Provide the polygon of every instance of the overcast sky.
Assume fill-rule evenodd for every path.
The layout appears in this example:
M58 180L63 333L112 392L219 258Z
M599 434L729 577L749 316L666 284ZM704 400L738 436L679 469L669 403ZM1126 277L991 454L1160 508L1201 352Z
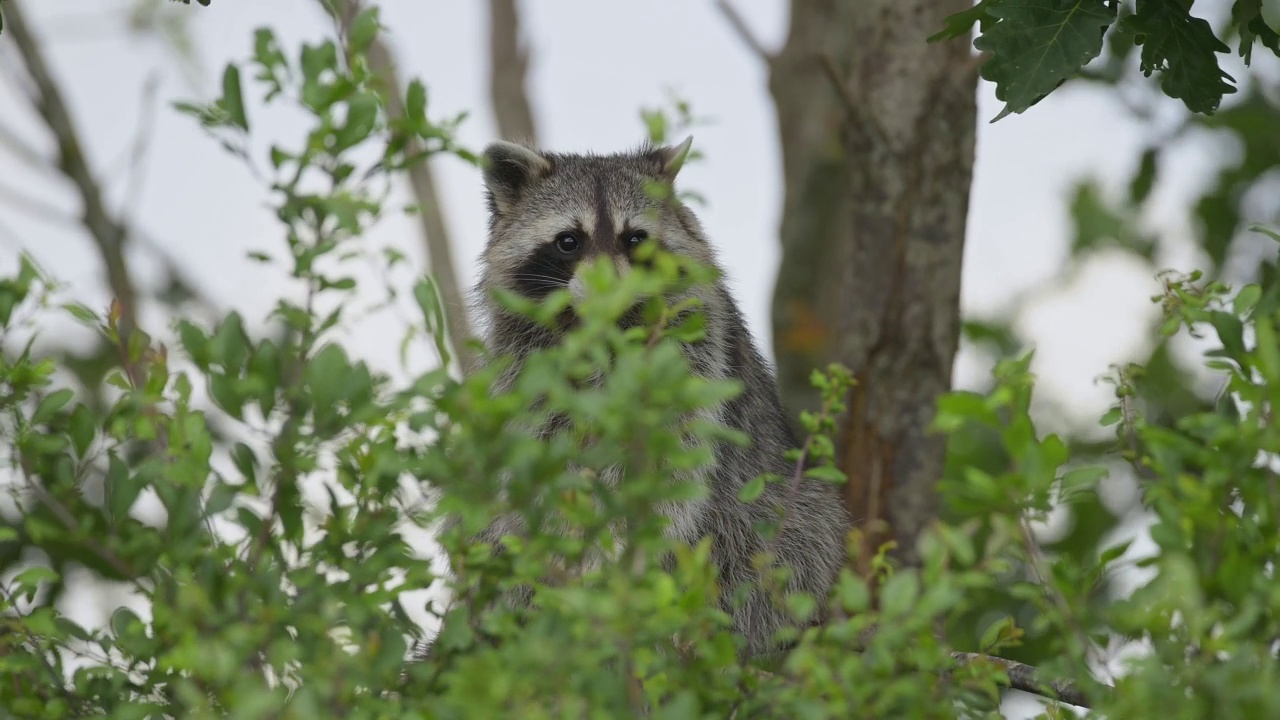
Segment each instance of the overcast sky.
M129 217L177 258L217 302L259 321L278 295L281 272L245 262L246 250L283 248L280 230L265 206L265 189L188 118L167 107L172 99L211 97L224 62L248 58L253 29L267 24L276 30L288 55L295 55L300 41L321 38L330 28L316 0L215 0L210 7L171 7L186 16L204 72L198 87L189 84L168 49L126 31L127 0L21 0L42 40L86 141L88 157L104 179L113 208L122 206L141 123L145 150L136 195L128 199ZM673 89L711 123L695 130L694 144L707 158L683 171L680 182L709 201L699 212L720 253L749 323L766 352L781 203L780 153L765 67L733 33L709 0L638 0L603 3L596 0L559 0L520 3L532 59L528 86L544 147L562 151L623 149L643 139L639 109L661 105ZM1066 192L1077 179L1093 175L1113 189L1128 179L1149 128L1135 123L1108 95L1069 84L1023 115L987 124L1000 108L985 82L979 92L979 135L962 290L962 310L981 315L1003 310L1020 292L1042 286L1065 262L1068 233ZM1108 389L1093 382L1113 362L1138 358L1144 343L1137 331L1156 309L1147 300L1157 289L1151 268L1113 255L1091 263L1067 290L1031 303L1018 324L1038 347L1039 392L1077 422L1096 418L1109 402ZM476 151L496 135L487 100L486 3L433 0L382 0L383 16L404 75L423 79L428 88L432 118L470 111L458 137ZM19 245L31 251L82 299L102 306L107 299L95 250L75 227L49 222L13 199L15 193L76 213L78 199L61 179L31 170L0 146L0 262L7 272ZM486 220L477 169L450 157L436 167L463 284L473 283ZM1197 142L1166 157L1153 220L1176 236L1186 230L1181 198L1206 174L1220 148ZM14 50L0 35L0 124L50 156L54 146L17 90ZM349 349L394 372L402 327L393 313L366 321L350 333ZM786 0L736 0L735 5L767 48L779 48L786 36ZM423 266L415 220L391 214L368 238L375 244L395 244ZM251 122L273 140L299 137L293 116L259 112L258 91L245 76ZM987 367L967 351L958 360L958 385L973 386ZM1197 257L1186 253L1160 258L1162 264L1190 270ZM152 77L159 81L149 103L144 90ZM155 269L140 263L136 273L144 278Z

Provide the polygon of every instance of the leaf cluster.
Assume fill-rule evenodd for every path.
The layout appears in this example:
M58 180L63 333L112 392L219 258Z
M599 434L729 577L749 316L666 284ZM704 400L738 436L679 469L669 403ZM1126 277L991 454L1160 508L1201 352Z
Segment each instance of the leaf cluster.
M1261 0L1234 0L1226 32L1220 37L1207 20L1192 13L1193 3L1176 0L1137 0L1134 10L1116 0L981 0L973 8L948 16L945 27L929 39L935 41L968 35L975 24L980 27L973 46L987 56L980 75L996 85L996 97L1006 104L993 121L1030 108L1071 78L1081 76L1083 68L1102 55L1108 34L1116 45L1140 48L1140 70L1147 78L1157 73L1162 91L1170 97L1180 99L1191 112L1213 114L1225 96L1236 92L1235 79L1221 68L1217 55L1232 51L1225 41L1233 35L1238 38L1238 52L1248 66L1256 43L1280 56L1279 18L1267 16Z

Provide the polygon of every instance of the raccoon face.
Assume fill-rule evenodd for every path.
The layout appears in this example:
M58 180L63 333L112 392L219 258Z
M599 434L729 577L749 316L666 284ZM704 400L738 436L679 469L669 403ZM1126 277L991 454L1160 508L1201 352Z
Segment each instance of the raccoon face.
M516 143L496 142L487 147L482 157L490 211L490 236L484 252L484 285L501 288L538 301L557 289L567 288L580 299L584 287L575 274L578 268L603 256L613 262L620 276L630 268L635 248L652 237L668 252L686 254L706 263L714 260L693 214L674 199L674 193L654 194L653 182L669 190L690 149L692 137L676 147L643 148L634 152L609 155L546 154Z

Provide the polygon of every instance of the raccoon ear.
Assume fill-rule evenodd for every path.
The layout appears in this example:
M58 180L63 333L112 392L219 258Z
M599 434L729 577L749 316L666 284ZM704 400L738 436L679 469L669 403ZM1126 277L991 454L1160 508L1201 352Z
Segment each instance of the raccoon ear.
M536 151L523 145L507 141L495 141L487 146L482 155L483 178L491 198L492 210L498 213L506 212L514 204L529 185L552 171L552 163Z
M691 149L692 135L688 135L680 145L674 147L666 146L658 149L657 154L659 164L659 175L668 182L673 182L683 165Z

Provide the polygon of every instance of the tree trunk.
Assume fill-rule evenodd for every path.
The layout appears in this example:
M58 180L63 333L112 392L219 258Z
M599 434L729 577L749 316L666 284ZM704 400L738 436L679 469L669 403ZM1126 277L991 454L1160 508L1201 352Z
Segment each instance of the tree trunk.
M914 565L916 536L936 516L936 483L943 465L944 440L926 433L939 394L949 389L959 330L959 285L974 152L977 65L964 41L928 45L925 38L942 28L944 17L970 7L968 0L792 0L790 33L785 48L770 61L770 86L777 109L784 163L785 201L781 232L783 255L773 302L773 330L780 385L791 413L815 409L819 399L808 382L811 370L840 361L857 377L836 440L839 463L849 477L845 501L856 523L865 533L863 558L885 541L895 540L898 559Z
M528 54L519 37L520 27L518 11L515 0L490 0L490 97L501 137L508 140L537 144L537 131L525 85L528 65Z

